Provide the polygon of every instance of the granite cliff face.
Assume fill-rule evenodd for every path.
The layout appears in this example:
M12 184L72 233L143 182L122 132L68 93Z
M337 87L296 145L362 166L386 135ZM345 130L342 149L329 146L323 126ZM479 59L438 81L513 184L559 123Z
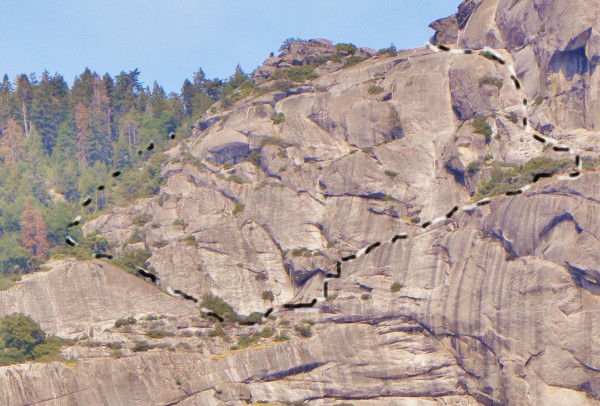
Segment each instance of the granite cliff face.
M85 224L84 232L105 235L115 252L145 248L152 253L148 264L159 274L162 288L178 289L198 299L209 292L223 298L241 315L276 307L275 315L260 325L215 327L215 319L202 317L197 304L178 298L103 261L54 261L48 272L32 275L0 295L0 314L22 311L34 317L47 332L80 341L63 352L76 363L27 364L0 368L0 404L202 405L297 402L314 405L336 404L569 405L597 404L600 397L600 175L589 166L574 180L543 179L518 196L498 195L488 204L423 229L422 223L469 202L480 185L493 178L494 162L521 166L538 155L561 160L566 155L540 144L531 135L547 136L570 146L587 163L598 159L600 114L597 65L600 3L595 0L472 0L463 2L455 15L431 24L437 32L431 42L453 48L493 48L506 64L472 54L437 52L424 48L377 55L367 48L356 51L363 63L346 54L332 61L336 49L326 39L298 43L254 72L255 90L229 108L220 107L197 122L190 138L169 150L162 174L166 181L158 196L135 202ZM337 259L403 232L409 237L344 264L341 278L328 282L329 297L307 312L284 310L282 304L322 298L324 274L335 271ZM308 65L319 57L318 77L299 83L281 82L277 72ZM255 342L232 349L232 338L245 338L256 331ZM475 124L485 115L491 131L487 140ZM137 339L156 346L151 351L132 351ZM115 328L115 320L135 316L136 324ZM142 243L129 239L138 227L146 231ZM513 65L521 87L514 86L508 66ZM529 135L520 122L526 117L534 131ZM278 341L263 331L264 326L278 333Z

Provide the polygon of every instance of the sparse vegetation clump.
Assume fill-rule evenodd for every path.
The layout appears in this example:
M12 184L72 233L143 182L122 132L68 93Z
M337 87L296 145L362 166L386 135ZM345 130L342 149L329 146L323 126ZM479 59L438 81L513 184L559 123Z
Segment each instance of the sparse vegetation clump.
M350 43L339 43L335 45L335 47L338 53L346 53L352 55L354 55L358 50L358 49L354 44Z
M134 244L140 242L144 242L146 238L147 234L146 230L141 228L135 227L130 237L125 241L123 245Z
M172 225L176 226L185 227L187 224L183 219L179 218L173 221Z
M499 90L503 87L504 81L502 78L491 76L485 76L479 79L479 85L480 87L484 85L489 85L497 87Z
M261 295L261 299L265 301L273 302L274 300L274 295L272 291L268 290L267 291L263 291Z
M237 184L242 184L246 183L243 178L236 174L230 174L227 178L227 180L233 182Z
M294 329L297 332L303 337L307 338L312 336L311 325L306 323L300 323L295 326Z
M135 342L134 340L134 345L131 350L134 352L138 352L149 351L147 350L154 348L148 342L141 340L136 340Z
M280 332L274 337L274 341L279 342L285 341L289 340L289 336L284 332Z
M259 312L253 312L247 317L247 321L256 323L261 321L263 316L263 314Z
M275 137L270 136L261 139L261 148L266 146L269 145L276 145L282 147L284 147L284 143L282 139L279 137L275 136ZM283 117L285 121L285 116L283 116ZM282 114L284 113L279 113Z
M158 339L166 337L174 336L174 334L173 333L163 329L151 329L147 331L146 332L146 336L149 338L154 339Z
M184 239L184 241L188 246L197 247L198 243L194 235L187 235Z
M352 55L347 58L346 63L344 66L344 68L346 68L351 67L360 63L364 61L365 59L364 57L356 55Z
M395 282L394 281L390 287L390 291L393 293L395 293L399 291L403 288L403 285L396 281Z
M252 151L249 155L247 159L247 161L251 162L253 164L258 167L261 167L261 155L259 151Z
M236 216L240 213L244 211L245 207L245 206L243 203L235 201L235 206L232 212L233 215Z
M150 257L152 255L150 251L145 249L137 249L133 250L124 250L120 257L113 262L118 266L124 269L131 270L135 270L139 266L143 266Z
M115 321L114 326L114 327L119 328L124 326L136 324L137 322L136 318L133 316L128 316L130 317L122 318L121 318Z
M209 294L204 296L201 306L212 311L227 321L236 321L240 320L240 317L228 303L221 298L211 294Z
M469 165L467 167L467 171L466 171L469 176L472 176L476 174L480 169L482 165L482 162L478 160L476 160L469 163Z
M368 91L369 95L377 95L383 92L384 92L384 88L376 85L371 85L370 87L369 85Z
M252 335L244 335L246 336L241 336L238 340L237 348L241 349L246 348L258 343L258 338Z
M306 81L315 79L319 77L319 76L314 70L312 66L308 65L304 65L302 66L294 66L290 68L278 70L274 75L274 79L286 79L292 82L297 83L303 83Z
M260 337L264 338L268 338L274 335L274 331L271 327L267 326L266 326L259 332Z
M275 114L274 115L272 118L272 123L276 125L284 123L286 119L285 116L286 115L282 112L279 112Z
M132 223L137 226L140 226L145 224L152 220L152 215L151 215L147 213L142 213L137 215L132 219Z
M389 47L380 49L377 53L376 55L379 56L386 56L384 55L391 56L396 56L397 54L397 50L396 46L392 43Z
M532 158L524 165L520 166L504 167L497 163L492 163L492 169L491 178L479 187L475 196L476 199L499 194L504 193L508 191L517 189L531 182L534 175L540 173L548 173L555 174L560 172L573 165L573 161L569 159L557 160L545 157Z
M484 135L487 143L491 142L491 137L493 132L491 127L487 121L487 118L484 116L477 116L471 124L474 132L480 134Z
M168 241L164 240L158 240L153 244L155 248L161 248L166 246L170 243Z
M301 247L303 248L297 248L292 250L291 255L294 257L311 257L312 255L312 251L305 247Z

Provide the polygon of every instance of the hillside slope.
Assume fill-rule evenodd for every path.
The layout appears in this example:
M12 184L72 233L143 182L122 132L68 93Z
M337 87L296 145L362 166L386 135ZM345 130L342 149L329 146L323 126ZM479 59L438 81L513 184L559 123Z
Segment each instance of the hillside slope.
M368 49L341 51L324 39L297 43L255 72L250 92L238 88L236 104L218 106L195 123L191 138L167 151L162 176L167 180L156 197L140 200L84 224L85 234L101 234L110 242L112 254L149 249L148 265L160 276L160 287L134 278L105 261L52 263L50 272L30 276L0 295L0 314L25 311L55 335L81 339L64 352L78 363L0 367L0 398L4 404L217 405L265 401L314 404L516 404L578 405L598 403L600 379L599 327L600 259L600 174L594 170L600 148L597 61L598 1L467 0L454 16L434 23L436 44L474 52L444 52L434 47L377 53ZM256 326L241 326L201 316L198 304L164 294L170 287L202 300L209 293L219 296L242 316L275 308L274 315ZM353 261L344 261L340 279L329 279L327 299L323 290L326 273L336 273L337 261L377 241L383 244ZM504 194L531 182L535 173L551 173L513 197ZM306 303L317 297L314 308L295 311L281 307L288 303ZM551 138L572 148L572 155L549 147ZM466 210L464 206L491 194L491 203ZM135 315L137 323L119 328L115 320ZM154 349L133 351L139 340L148 340ZM429 225L425 224L457 207L452 217ZM407 239L385 243L403 232ZM519 85L511 77L510 66L514 66ZM576 155L583 159L583 170L577 168Z

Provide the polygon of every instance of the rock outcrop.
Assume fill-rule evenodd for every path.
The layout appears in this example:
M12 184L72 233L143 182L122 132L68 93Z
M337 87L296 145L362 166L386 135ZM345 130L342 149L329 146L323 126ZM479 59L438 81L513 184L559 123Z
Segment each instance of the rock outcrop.
M416 49L381 55L359 49L365 61L351 66L320 69L314 77L285 90L264 87L276 69L289 69L338 52L331 42L320 39L293 44L278 57L271 57L252 76L261 91L247 96L231 107L198 119L190 138L170 150L161 175L166 179L158 195L112 211L84 224L84 233L104 235L115 254L142 248L152 253L147 263L160 278L160 288L103 261L68 260L49 264L49 272L31 275L0 295L0 315L18 311L31 315L48 332L79 341L63 351L72 362L0 367L0 404L239 405L264 401L318 405L339 404L568 405L599 404L600 386L600 295L600 176L595 169L600 145L598 91L598 1L464 0L455 16L433 22L435 44L473 49L493 47L505 65L480 55ZM585 162L582 177L542 179L517 196L497 195L488 205L462 211L427 228L423 223L471 202L483 186L498 181L504 164L517 171L534 157L573 158L533 139L548 134L571 147ZM222 324L200 313L201 304L166 294L167 288L180 290L201 301L210 293L224 299L240 316L275 308L271 317L255 325ZM329 279L324 299L324 276L337 270L337 260L375 242L385 243L342 267L341 278ZM307 302L319 298L312 309L291 310L282 304ZM114 322L132 315L136 320L127 326ZM407 237L390 244L384 242L401 232ZM529 134L521 123L527 117L533 128ZM129 239L136 233L144 236L142 242Z

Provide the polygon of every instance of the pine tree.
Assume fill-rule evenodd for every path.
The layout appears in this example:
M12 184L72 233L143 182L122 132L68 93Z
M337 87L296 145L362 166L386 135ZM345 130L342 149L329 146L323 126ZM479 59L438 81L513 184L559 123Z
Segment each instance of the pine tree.
M121 117L127 113L131 109L138 107L138 97L144 92L139 79L140 70L136 69L133 71L127 72L121 72L115 79L115 86L113 92L113 101L115 109Z
M23 131L15 119L11 117L7 121L6 127L3 129L1 142L2 154L6 163L13 164L19 161L21 156L22 147L24 139Z
M187 79L185 79L181 90L181 96L186 115L191 117L193 113L193 101L196 90L192 83Z
M33 98L31 115L33 123L40 133L45 153L49 155L51 153L57 138L59 126L65 120L68 110L68 87L62 76L58 75L51 77L46 70L42 74L40 85L36 87Z
M90 70L87 67L82 74L75 78L71 91L71 102L74 107L81 103L85 106L89 106L91 104L94 91L93 89L94 85L94 76Z
M76 142L77 158L81 167L86 167L88 163L88 152L89 152L92 133L89 110L82 102L76 105L75 116L75 123L77 131Z
M48 251L47 233L46 228L46 223L38 207L32 208L28 201L25 203L21 223L21 243L24 248L29 251L32 255L41 259L45 259L47 255Z
M8 75L5 74L2 81L0 85L0 132L4 128L6 121L9 117L15 113L13 109L14 104L13 99L13 88L10 82Z

